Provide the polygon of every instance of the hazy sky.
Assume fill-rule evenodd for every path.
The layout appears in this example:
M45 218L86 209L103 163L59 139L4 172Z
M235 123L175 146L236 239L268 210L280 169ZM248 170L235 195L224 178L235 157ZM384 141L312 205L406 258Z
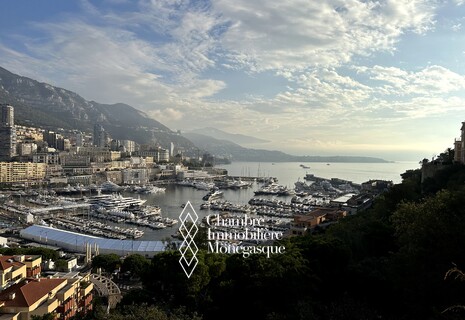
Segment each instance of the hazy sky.
M293 154L324 155L334 154L379 156L391 160L418 160L431 157L453 145L465 116L465 0L386 0L373 1L367 0L238 0L186 1L182 0L142 1L108 0L104 1L0 0L0 65L12 72L74 91L87 99L105 103L124 102L144 111L172 129L185 130L209 126L271 140L255 147L282 150Z

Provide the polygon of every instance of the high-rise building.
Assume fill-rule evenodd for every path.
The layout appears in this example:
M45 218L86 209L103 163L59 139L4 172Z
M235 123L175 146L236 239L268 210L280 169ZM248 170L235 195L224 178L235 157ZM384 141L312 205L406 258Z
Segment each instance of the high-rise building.
M46 141L49 147L53 148L58 149L57 142L59 138L57 133L48 130L43 133L43 141Z
M121 140L121 142L124 147L124 151L129 152L135 152L136 150L136 142L131 140Z
M16 153L16 132L14 122L14 108L9 105L1 105L1 111L0 134L0 161L9 161Z
M1 107L2 111L2 115L1 119L2 119L1 123L1 127L13 127L14 125L14 109L12 106L8 105L2 105Z
M84 144L84 137L82 133L80 132L79 132L75 134L75 145L78 147L82 147Z
M106 141L108 136L106 134L105 130L101 124L95 124L94 127L93 138L93 142L94 146L100 147L104 147L107 145L107 141Z

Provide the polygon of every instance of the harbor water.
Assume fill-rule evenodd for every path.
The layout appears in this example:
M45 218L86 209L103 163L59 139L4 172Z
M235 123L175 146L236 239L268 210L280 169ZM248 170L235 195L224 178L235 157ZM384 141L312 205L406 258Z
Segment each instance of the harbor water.
M275 163L241 162L233 162L232 164L217 166L228 170L229 175L233 176L254 177L274 177L278 179L278 183L294 189L294 183L298 180L302 181L307 173L324 178L338 178L351 181L355 183L362 183L371 179L391 180L395 183L401 183L401 174L410 169L417 169L420 165L416 162L370 163L304 163L303 165L310 168L304 168L295 162ZM190 201L200 220L209 213L209 210L200 210L200 206L203 202L202 197L206 195L207 191L179 185L167 185L164 193L140 195L141 198L147 199L146 205L155 205L161 208L162 216L177 219L182 211L182 205ZM236 204L246 204L254 196L254 192L260 187L260 183L254 183L250 188L234 190L224 190L223 200L227 200ZM171 227L159 230L153 230L146 228L142 228L145 233L141 240L161 240L172 237L179 227L179 223ZM135 196L131 193L123 194L129 196ZM279 200L289 200L283 196Z

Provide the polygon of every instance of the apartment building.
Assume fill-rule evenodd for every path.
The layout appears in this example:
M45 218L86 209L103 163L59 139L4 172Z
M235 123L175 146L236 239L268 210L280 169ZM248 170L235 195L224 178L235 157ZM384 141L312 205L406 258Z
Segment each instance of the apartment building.
M23 280L27 277L36 277L40 276L41 268L41 256L33 256L17 255L15 256L0 256L0 290L3 290L13 285L18 283Z
M0 182L6 183L19 182L27 182L37 180L41 180L45 178L46 172L46 164L42 163L31 163L9 162L0 162Z
M92 310L92 295L93 285L90 279L90 274L82 274L75 272L64 274L58 273L47 278L40 278L41 266L41 256L30 256L19 255L15 256L0 256L0 279L1 283L0 300L0 320L28 320L35 315L42 315L48 313L53 313L57 319L64 320L69 319L78 314L84 314Z

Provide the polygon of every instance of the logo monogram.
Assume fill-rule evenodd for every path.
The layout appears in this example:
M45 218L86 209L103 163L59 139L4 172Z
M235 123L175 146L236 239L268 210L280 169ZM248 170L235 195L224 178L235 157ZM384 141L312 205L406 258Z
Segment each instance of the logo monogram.
M198 231L198 228L196 224L198 217L189 200L185 206L179 217L181 224L179 228L179 232L183 238L183 242L179 248L181 255L179 262L185 273L189 279L198 263L196 255L198 251L198 248L194 241L194 238Z

